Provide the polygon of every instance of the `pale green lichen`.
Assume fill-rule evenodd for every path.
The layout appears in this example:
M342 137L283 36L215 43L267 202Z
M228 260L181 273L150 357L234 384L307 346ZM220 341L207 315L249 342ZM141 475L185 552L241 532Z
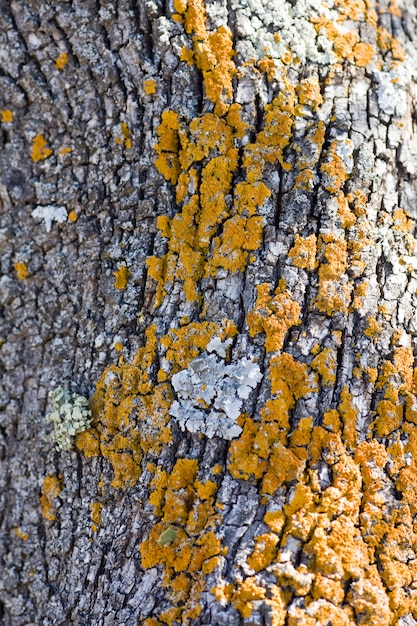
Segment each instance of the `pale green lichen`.
M52 402L52 410L46 416L46 420L52 423L54 428L53 437L58 450L70 450L73 445L75 436L91 427L91 413L88 399L83 396L76 393L70 393L59 386L50 391L48 395Z

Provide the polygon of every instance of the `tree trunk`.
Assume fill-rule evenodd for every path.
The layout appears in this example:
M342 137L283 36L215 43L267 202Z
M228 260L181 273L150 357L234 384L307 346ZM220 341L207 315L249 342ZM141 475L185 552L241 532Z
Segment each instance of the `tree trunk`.
M309 626L417 624L417 373L414 355L417 348L417 266L416 21L414 4L367 0L303 1L196 0L40 1L0 0L0 251L1 255L0 508L0 620L3 626L177 624Z

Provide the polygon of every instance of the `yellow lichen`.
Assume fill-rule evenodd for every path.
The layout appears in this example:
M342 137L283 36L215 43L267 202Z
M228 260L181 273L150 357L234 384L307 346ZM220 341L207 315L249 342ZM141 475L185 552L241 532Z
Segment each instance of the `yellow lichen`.
M311 421L308 417L300 422L298 431L293 433L292 447L288 448L289 416L297 401L316 388L316 380L314 375L309 374L307 365L296 361L288 354L284 353L271 359L270 369L271 391L277 397L267 401L261 413L261 422L255 423L247 417L243 423L243 431L238 440L231 442L229 470L236 478L248 479L252 476L257 480L263 477L261 493L271 494L284 483L296 478L303 469L306 456L302 447L304 443L308 443Z
M129 128L126 122L122 122L120 126L121 135L115 138L115 142L119 145L123 145L126 149L130 149L132 146L132 142Z
M263 332L266 334L265 347L268 352L281 350L288 331L291 327L300 324L300 319L301 306L293 299L289 293L285 291L285 285L279 285L275 291L275 296L270 296L270 286L266 283L257 286L258 293L255 308L247 314L247 322L251 337Z
M38 162L47 158L52 154L52 150L47 147L47 142L45 138L41 134L37 134L34 138L32 144L31 157L34 162Z
M92 528L93 532L97 531L98 526L101 524L101 520L102 508L103 507L102 503L96 502L91 502L90 504L91 514Z
M222 115L227 112L233 91L232 80L237 71L233 58L235 54L233 47L232 32L227 26L222 25L215 31L209 31L206 26L206 17L204 4L202 0L189 0L185 6L179 6L178 14L183 18L186 33L192 35L192 50L184 52L181 59L190 63L194 63L201 72L203 77L206 97L215 104L214 111L215 115Z
M269 526L271 530L277 533L280 533L284 525L285 521L285 515L283 511L269 511L265 513L264 519L265 523Z
M29 535L28 533L24 533L19 527L14 527L13 530L17 537L18 537L24 541L27 541L28 537L29 539Z
M325 624L392 626L409 612L417 617L414 548L417 543L413 516L417 515L417 412L416 406L417 376L411 349L403 347L406 337L393 337L391 361L369 360L357 352L352 387L345 380L350 373L341 362L339 381L338 352L346 348L338 319L371 304L366 276L369 247L374 246L365 193L357 190L344 194L349 176L346 158L352 151L348 141L325 143L326 125L318 119L322 103L321 86L315 77L303 78L295 88L268 57L241 70L267 73L267 79L280 81L279 94L266 107L261 132L243 121L241 107L233 102L232 80L236 73L231 33L226 25L210 32L202 0L174 0L174 18L190 37L180 59L200 70L205 90L204 112L187 123L174 111L164 111L158 131L156 167L174 188L177 213L159 216L157 226L166 243L166 255L148 259L148 274L156 283L156 306L175 288L180 287L186 300L200 304L200 279L217 276L219 271L244 272L262 243L264 226L259 210L272 194L263 181L267 166L274 163L281 177L292 168L296 188L309 195L320 183L338 232L327 230L327 214L317 235L295 236L287 264L312 273L311 288L319 278L311 310L302 316L300 291L289 292L283 279L274 291L270 284L257 285L256 304L246 317L250 335L264 341L271 394L255 417L240 415L241 435L230 444L227 468L220 464L200 470L196 458L176 458L173 467L157 466L161 449L170 444L169 407L173 399L169 380L202 352L213 337L232 337L238 332L234 325L183 319L162 337L149 327L146 344L131 363L107 368L92 399L94 427L77 437L77 445L87 456L102 455L112 464L115 488L134 486L144 468L151 473L149 502L157 519L140 548L142 568L161 567L170 602L154 609L155 617L145 620L146 626L185 624L199 620L201 592L207 592L204 577L216 569L217 586L211 590L218 602L232 604L246 620L257 608L273 626L315 626ZM220 565L225 552L216 533L225 503L216 501L218 473L228 472L239 481L250 481L266 509L263 527L246 556L246 567L229 568L222 581ZM327 34L339 59L363 68L373 61L375 52L352 28L351 19L376 30L377 17L372 4L361 0L335 0L340 21L332 23L326 16L312 19L320 35ZM363 404L353 396L361 383L374 394L375 420L359 444L357 420ZM390 223L393 230L411 234L413 221L402 209L396 209ZM310 317L335 316L327 336L310 331ZM401 47L381 31L378 44L395 60L401 61ZM379 330L374 311L367 312L367 329L358 324L356 332L375 340ZM310 354L296 344L299 333L315 344ZM295 565L287 555L296 548L301 562ZM398 509L387 500L395 485ZM303 333L290 329L303 323ZM296 122L303 115L302 133ZM286 60L295 62L290 50Z
M198 461L194 459L178 459L169 475L166 471L158 468L151 482L152 493L149 501L154 507L155 514L161 519L153 527L147 539L140 546L142 565L146 570L161 563L164 567L164 586L171 588L172 608L162 613L158 616L164 623L173 624L178 622L187 624L192 616L197 617L200 609L198 599L204 588L202 577L212 572L219 565L219 557L225 554L220 541L213 530L217 517L213 505L218 485L212 481L202 482L196 478L198 471ZM169 540L160 541L168 532L170 528Z
M353 53L355 64L359 67L366 67L370 63L371 63L375 55L375 51L374 47L370 44L362 42L360 42L355 45L353 49Z
M323 102L323 98L321 94L319 81L314 77L310 77L305 79L301 80L297 88L298 98L300 104L309 106L315 111Z
M6 109L4 110L0 110L0 115L2 124L3 123L12 123L13 121L13 113L10 109Z
M323 386L333 386L336 380L337 354L334 349L324 348L311 362L311 368L316 371L320 375Z
M56 60L55 63L56 67L60 70L63 70L68 62L68 55L64 52L62 52Z
M226 199L231 190L233 172L237 166L237 149L233 147L235 139L241 137L246 127L240 118L240 105L231 104L225 120L210 112L191 121L188 129L181 127L177 116L172 112L165 112L158 132L161 137L156 147L158 155L156 165L165 178L176 185L177 202L183 202L182 211L170 219L164 215L157 218L161 234L169 240L168 253L160 259L151 256L147 261L149 275L157 282L157 304L161 303L167 287L171 287L176 277L182 281L186 298L191 301L197 299L197 282L205 275L215 276L221 267L234 272L244 270L250 260L249 252L259 249L262 241L263 227L262 218L256 216L256 211L270 195L270 191L260 181L250 185L245 182L238 183L235 190L235 203L230 211ZM198 175L195 166L211 155L211 157ZM220 224L222 224L221 234L216 236Z
M29 272L27 266L24 262L20 261L15 263L14 266L17 276L19 280L23 280L29 277Z
M238 588L234 593L232 597L233 606L240 611L242 617L247 618L251 615L253 608L253 601L262 600L266 597L266 589L258 584L257 585L255 578L251 577L246 579L243 583L239 583Z
M171 434L168 424L170 417L168 412L172 399L172 392L168 383L154 384L149 377L149 372L154 362L157 343L154 325L146 330L146 345L139 349L133 362L129 364L122 362L117 366L110 366L104 372L90 401L90 405L94 420L94 427L78 436L76 442L77 447L87 456L102 455L110 461L114 474L112 485L116 488L134 486L141 475L141 462L143 454L158 454L161 449L171 441Z
M318 242L318 253L320 261L318 270L319 280L319 287L315 304L318 310L328 315L332 315L337 312L347 313L350 301L350 298L353 287L351 283L344 279L348 264L347 242L344 239L335 237L332 233L327 235L321 235Z
M179 328L174 328L161 338L161 345L166 349L165 358L171 368L172 374L180 370L186 369L191 361L198 356L201 351L205 349L210 340L216 336L223 340L234 337L237 333L237 329L234 323L228 320L224 320L222 324L217 324L213 322L194 322L188 323Z
M342 439L347 448L354 450L357 445L358 436L357 427L357 418L358 410L353 404L353 396L349 391L347 386L345 386L340 394L341 401L338 408L341 417L342 427Z
M146 95L152 95L156 93L156 84L154 79L150 78L145 80L144 79L143 88L144 86L144 91Z
M297 267L305 270L312 271L316 268L317 264L316 257L317 240L316 236L313 234L305 238L300 237L299 235L295 235L294 246L289 250L288 257L292 260L292 264Z
M123 264L115 273L114 271L114 275L116 279L114 285L116 289L122 290L126 289L129 277L131 276L131 274L127 267Z
M40 500L43 517L49 521L54 521L56 517L54 510L54 499L62 492L62 478L53 475L47 475L44 479L42 487Z

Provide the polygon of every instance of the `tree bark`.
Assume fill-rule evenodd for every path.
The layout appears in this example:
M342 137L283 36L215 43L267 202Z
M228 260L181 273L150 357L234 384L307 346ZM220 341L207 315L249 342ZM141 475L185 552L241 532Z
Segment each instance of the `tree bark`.
M40 1L0 0L0 344L0 622L6 626L76 624L82 626L183 624L296 626L417 624L417 372L415 368L417 288L416 12L414 4L367 0L305 1L194 0ZM53 410L50 391L67 391L67 408L57 407L65 427L72 428L79 395L88 398L92 422L68 433L68 447L47 418Z

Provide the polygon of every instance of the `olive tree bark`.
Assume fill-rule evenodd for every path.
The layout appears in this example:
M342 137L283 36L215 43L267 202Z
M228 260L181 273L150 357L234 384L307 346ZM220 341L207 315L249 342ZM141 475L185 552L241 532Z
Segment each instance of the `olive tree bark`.
M0 623L5 625L176 625L417 625L417 338L417 248L416 13L414 3L366 0L176 0L164 3L159 0L0 0L0 335Z

